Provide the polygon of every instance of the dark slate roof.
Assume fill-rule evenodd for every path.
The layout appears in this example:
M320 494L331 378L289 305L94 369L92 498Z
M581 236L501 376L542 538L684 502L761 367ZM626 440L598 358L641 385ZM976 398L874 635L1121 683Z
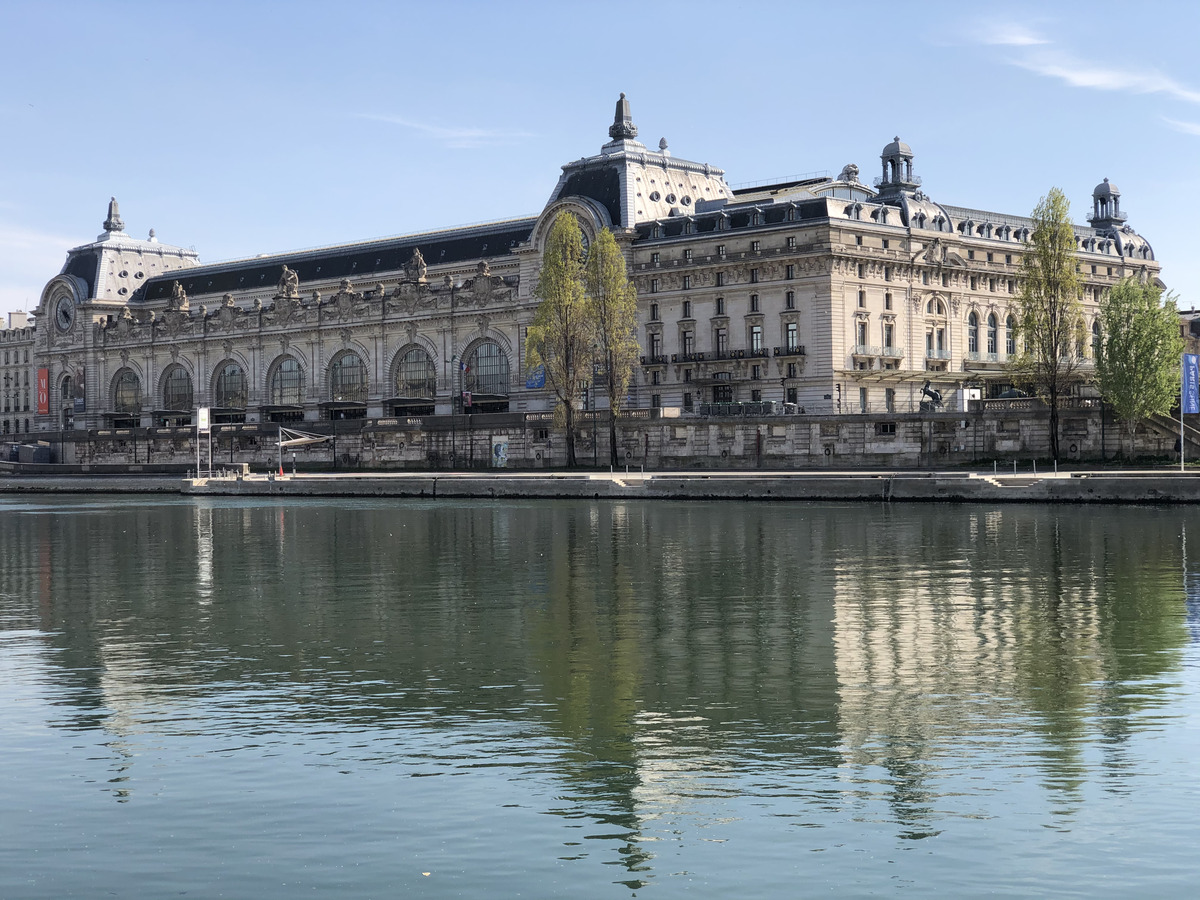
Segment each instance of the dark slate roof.
M587 197L600 203L606 208L613 223L618 224L622 221L621 213L622 209L620 182L620 176L616 167L610 166L603 168L589 169L573 172L568 178L562 190L555 197L580 196Z
M694 234L715 233L719 217L726 216L731 229L749 228L751 211L756 207L739 205L695 215L692 219ZM655 225L659 226L661 235L665 238L683 235L686 217L673 217L656 221L639 224L636 229L638 241L651 239ZM825 198L796 201L795 221L829 218L829 213ZM764 225L777 224L786 221L787 211L792 204L785 202L773 206L768 205L760 207Z
M410 261L414 249L419 248L427 265L474 262L482 258L492 259L509 254L514 247L529 240L536 217L486 225L356 243L176 270L148 280L135 297L140 302L151 302L169 298L173 281L179 281L187 295L220 294L259 288L273 290L278 283L285 264L297 272L301 284L348 279L361 285L402 269Z
M87 297L94 296L100 257L99 250L88 250L70 256L67 261L61 274L71 275L82 279L87 285Z

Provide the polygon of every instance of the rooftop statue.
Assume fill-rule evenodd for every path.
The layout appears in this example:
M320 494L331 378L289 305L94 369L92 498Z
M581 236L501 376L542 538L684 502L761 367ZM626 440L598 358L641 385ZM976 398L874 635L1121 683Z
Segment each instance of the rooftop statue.
M280 280L278 284L278 296L283 298L294 299L298 298L299 279L297 273L284 264Z

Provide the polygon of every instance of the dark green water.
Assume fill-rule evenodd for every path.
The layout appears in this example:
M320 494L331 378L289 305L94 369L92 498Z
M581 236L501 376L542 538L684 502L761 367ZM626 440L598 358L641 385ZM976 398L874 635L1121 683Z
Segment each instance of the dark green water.
M1194 897L1200 802L1200 604L1187 596L1200 547L1200 512L1185 509L747 504L296 502L272 504L144 499L0 498L0 898L747 897L985 896Z

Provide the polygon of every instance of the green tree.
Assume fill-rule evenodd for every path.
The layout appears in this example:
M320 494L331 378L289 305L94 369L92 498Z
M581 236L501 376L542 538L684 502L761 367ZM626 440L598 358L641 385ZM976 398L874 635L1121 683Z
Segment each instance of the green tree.
M1061 190L1053 187L1036 207L1032 215L1034 226L1021 265L1021 288L1018 300L1018 354L1009 362L1009 371L1017 382L1032 389L1049 407L1049 452L1056 461L1059 456L1059 408L1061 399L1078 379L1084 338L1080 283L1076 271L1076 241L1069 215L1069 203Z
M586 279L590 313L594 326L598 362L601 366L610 408L609 424L610 454L612 465L618 465L616 427L616 419L622 408L639 352L636 326L637 304L636 288L628 281L626 261L610 229L602 229L590 249L586 267Z
M526 366L544 365L547 382L560 403L567 443L567 466L576 466L575 439L575 406L579 396L581 380L585 372L590 376L591 349L594 329L585 296L583 239L579 224L574 215L565 212L558 215L551 226L544 250L541 269L534 293L541 301L528 332L526 351Z
M1125 425L1131 447L1137 424L1150 416L1168 413L1179 396L1181 355L1184 349L1175 301L1169 295L1163 303L1160 289L1125 278L1105 294L1100 305L1102 342L1096 361L1097 374L1102 395L1112 405L1115 417Z

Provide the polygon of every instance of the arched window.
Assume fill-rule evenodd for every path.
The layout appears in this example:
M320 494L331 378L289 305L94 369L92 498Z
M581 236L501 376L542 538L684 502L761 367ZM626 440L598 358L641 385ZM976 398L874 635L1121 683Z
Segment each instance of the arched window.
M74 394L74 381L73 376L67 375L62 380L60 397L64 402L73 400ZM6 377L6 388L7 386L7 375Z
M1006 354L1013 357L1016 353L1015 330L1016 332L1014 317L1010 315L1006 319L1006 330L1005 334L1006 344Z
M135 415L141 412L141 393L139 377L132 370L126 369L119 373L114 382L113 401L114 412Z
M945 316L945 307L941 300L935 297L930 299L927 304L926 310L929 315Z
M1102 337L1099 319L1093 321L1092 330L1092 353L1094 358L1098 358L1100 354L1101 350Z
M345 351L332 362L329 371L330 400L337 402L346 402L363 403L367 400L368 387L366 367L361 357L355 351Z
M291 356L285 356L274 365L269 382L269 403L275 406L290 406L303 404L304 376L299 362Z
M244 409L247 404L247 391L245 374L239 365L233 362L227 362L218 371L214 396L215 405L219 408L232 409Z
M973 310L968 317L968 352L973 353L978 353L978 341L979 337L978 318L976 313Z
M395 388L397 397L417 399L433 399L436 392L436 371L433 363L428 354L423 348L415 347L406 352L397 367Z
M996 354L998 351L998 337L997 320L994 314L989 314L987 321L987 354Z
M191 410L193 403L193 394L192 381L188 372L181 365L174 365L168 370L163 382L163 410Z
M509 370L508 361L502 349L494 341L486 340L477 345L468 356L464 376L464 390L485 395L507 396L509 391Z

